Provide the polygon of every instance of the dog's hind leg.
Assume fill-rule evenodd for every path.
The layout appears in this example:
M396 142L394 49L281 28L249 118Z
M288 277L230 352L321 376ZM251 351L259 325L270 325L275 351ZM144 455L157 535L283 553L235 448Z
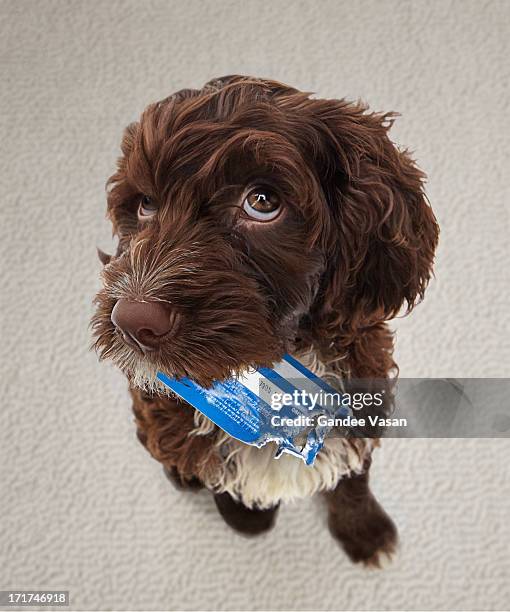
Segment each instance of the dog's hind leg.
M215 494L214 499L219 512L226 523L232 528L241 534L248 536L258 535L269 530L274 526L279 505L274 506L268 509L249 508L233 499L226 491L225 493Z
M397 531L393 522L377 501L369 489L368 478L370 462L368 459L364 473L341 479L334 490L325 494L329 509L328 521L330 532L341 544L347 554L353 562L361 562L368 566L380 567L381 562L385 556L389 558L396 549L397 541Z

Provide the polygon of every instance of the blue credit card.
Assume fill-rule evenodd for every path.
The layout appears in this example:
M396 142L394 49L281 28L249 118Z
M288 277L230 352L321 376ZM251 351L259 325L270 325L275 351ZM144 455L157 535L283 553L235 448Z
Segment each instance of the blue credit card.
M227 380L214 382L209 388L205 388L188 378L175 379L162 372L157 373L158 379L173 392L190 404L231 436L245 443L259 447L271 442L277 443L278 449L275 458L286 452L300 458L308 465L312 465L331 427L317 423L317 416L325 415L346 417L352 413L349 407L342 405L342 394L318 377L292 356L286 354L281 361L269 368L260 368Z

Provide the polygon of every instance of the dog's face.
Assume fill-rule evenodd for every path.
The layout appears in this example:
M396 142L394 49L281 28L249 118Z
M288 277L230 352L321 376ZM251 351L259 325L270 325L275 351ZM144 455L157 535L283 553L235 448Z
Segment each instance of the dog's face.
M343 333L394 315L406 300L410 307L422 293L429 277L438 228L422 193L422 175L405 154L398 152L386 136L388 116L367 115L362 107L337 101L311 100L308 95L279 83L241 77L228 77L207 84L202 90L185 90L147 108L139 121L125 131L118 169L109 181L108 210L120 243L116 257L104 258L104 287L97 297L97 311L92 321L100 356L113 359L136 385L151 386L159 369L174 377L187 376L204 385L252 366L269 365L302 344L314 344L322 351L333 351Z

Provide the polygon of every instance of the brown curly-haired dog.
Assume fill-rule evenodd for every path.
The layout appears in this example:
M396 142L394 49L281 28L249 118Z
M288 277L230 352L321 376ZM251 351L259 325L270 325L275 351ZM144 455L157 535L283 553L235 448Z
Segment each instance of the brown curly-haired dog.
M254 535L272 527L279 502L323 491L328 501L330 530L353 560L378 565L381 554L394 551L396 528L371 494L367 484L373 439L360 437L328 437L312 468L290 455L274 460L274 444L258 449L232 439L193 408L162 389L155 376L159 369L172 376L188 376L204 386L255 366L268 366L290 352L320 375L339 382L354 379L389 379L395 367L392 357L393 339L385 323L405 305L410 309L423 294L429 278L439 230L423 192L423 176L407 153L398 150L387 137L394 115L368 113L366 107L341 100L322 100L275 81L233 75L209 82L201 90L185 89L147 108L139 121L127 127L117 171L109 181L108 212L120 244L115 257L102 254L104 287L98 295L93 325L99 355L113 360L129 377L139 438L178 485L213 490L220 514L234 529Z

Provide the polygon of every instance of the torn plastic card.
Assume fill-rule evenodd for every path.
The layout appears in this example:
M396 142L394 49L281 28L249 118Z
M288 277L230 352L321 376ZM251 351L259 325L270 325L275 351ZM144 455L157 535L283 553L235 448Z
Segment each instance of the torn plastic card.
M350 408L342 405L340 392L329 385L288 354L281 361L270 368L260 368L237 377L213 383L212 387L204 388L188 378L174 379L161 372L157 373L159 380L179 396L194 407L231 436L245 443L259 447L271 442L278 443L277 458L283 453L288 453L300 458L309 466L313 463L331 427L318 425L316 418L320 415L347 417L353 414ZM336 398L333 403L330 398Z

